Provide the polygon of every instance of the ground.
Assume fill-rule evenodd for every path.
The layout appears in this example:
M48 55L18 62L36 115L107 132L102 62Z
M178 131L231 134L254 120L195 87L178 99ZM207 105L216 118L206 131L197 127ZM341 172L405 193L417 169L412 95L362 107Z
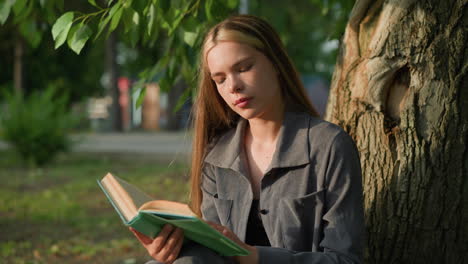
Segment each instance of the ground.
M3 263L120 263L124 264L141 263L148 259L146 252L123 224L97 185L96 180L104 176L108 171L135 184L153 197L186 202L188 186L188 168L185 162L176 161L160 155L150 154L139 154L74 153L60 156L54 163L44 168L25 168L10 150L0 150L0 258Z

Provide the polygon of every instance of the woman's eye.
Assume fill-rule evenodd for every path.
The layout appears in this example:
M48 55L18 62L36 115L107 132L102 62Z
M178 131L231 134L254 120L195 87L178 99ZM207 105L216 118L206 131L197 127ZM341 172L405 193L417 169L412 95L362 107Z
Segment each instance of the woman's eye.
M250 64L245 66L244 66L240 68L239 67L239 72L244 72L248 71L252 68L252 64Z
M222 84L225 80L225 78L216 78L218 79L214 79L215 83L219 85L220 84Z

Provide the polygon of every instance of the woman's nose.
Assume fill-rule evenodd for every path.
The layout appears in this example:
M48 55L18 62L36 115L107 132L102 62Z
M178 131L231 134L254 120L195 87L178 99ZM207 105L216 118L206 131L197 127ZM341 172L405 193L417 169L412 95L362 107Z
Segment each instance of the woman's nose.
M231 75L231 76L229 79L229 91L232 93L237 93L243 89L243 84L239 77L235 75Z

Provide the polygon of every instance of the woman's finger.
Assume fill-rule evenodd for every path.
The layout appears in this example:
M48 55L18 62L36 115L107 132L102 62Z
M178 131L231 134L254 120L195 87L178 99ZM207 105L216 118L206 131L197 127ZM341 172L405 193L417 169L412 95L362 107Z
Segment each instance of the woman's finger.
M182 229L178 228L176 228L170 235L167 239L165 244L163 248L162 247L157 256L161 259L165 260L167 263L167 259L177 245L177 244L183 237L183 233Z
M228 238L232 240L236 243L243 247L245 247L246 244L240 240L234 232L233 232L228 228L223 226L216 223L207 221L207 223L218 231L222 234Z
M130 230L137 238L143 245L148 245L152 243L153 241L154 240L150 238L143 234L131 227L130 226Z
M150 255L156 254L165 246L166 242L166 241L172 232L174 228L172 225L167 224L163 226L163 227L159 233L152 242L151 246L150 244L148 250L149 252L151 250Z
M208 224L214 228L219 232L228 237L232 239L231 236L232 238L233 233L227 228L221 225L211 222L207 222Z
M179 255L181 249L184 241L183 236L181 236L181 237L177 242L173 249L167 258L167 260L170 264L171 263L176 260Z
M220 225L210 221L207 221L207 223L218 231L221 232L224 230L224 227Z

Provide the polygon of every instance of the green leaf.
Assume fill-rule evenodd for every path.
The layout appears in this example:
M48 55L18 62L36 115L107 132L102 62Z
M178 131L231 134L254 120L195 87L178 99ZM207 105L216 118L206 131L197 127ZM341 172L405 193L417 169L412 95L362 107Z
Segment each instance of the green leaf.
M192 89L189 87L187 87L177 101L177 103L173 111L176 112L180 110L189 99L190 101L190 96L192 93Z
M153 31L148 35L145 34L143 41L144 41L145 45L147 45L149 47L154 47L155 44L157 39L158 39L160 27L158 26L153 26Z
M0 3L0 23L3 25L5 23L9 16L11 9L11 8L15 2L15 0L4 0L3 3Z
M88 0L89 3L94 6L98 8L100 8L96 3L96 1L94 0Z
M151 35L153 24L154 26L155 18L155 12L156 14L155 6L152 4L151 4L148 11L148 19L147 34L150 35Z
M15 11L15 6L13 6L13 11L15 12L15 16L13 18L13 24L17 24L21 23L26 20L30 19L34 19L30 17L30 16L34 9L37 8L35 2L33 1L26 2L25 5L19 12Z
M79 24L74 26L70 29L67 39L67 45L70 47L72 44L72 39L75 33L80 26Z
M170 85L171 87L169 80L167 78L163 78L159 81L159 85L162 92L169 92L170 90Z
M66 12L66 13L59 17L55 23L52 28L52 33L54 40L55 40L60 33L69 26L70 22L72 22L72 21L74 17L74 13L72 12Z
M55 42L55 50L59 47L64 43L67 38L68 33L71 27L73 22L74 14L73 12L68 12L64 14L55 22L55 23L52 28L52 32L53 38Z
M27 0L16 0L15 4L13 6L13 10L17 16L18 15L19 15L24 9L26 5Z
M188 16L187 18L182 21L181 25L184 31L188 31L193 32L197 31L200 25L200 23L196 18L192 16Z
M109 12L109 16L111 16L112 17L122 6L120 2L118 2L114 5L113 5Z
M171 54L167 53L166 52L166 56L165 54L161 59L160 58L156 64L155 69L156 67L156 71L161 71L167 66L170 61L171 57L172 57Z
M139 13L135 12L134 11L132 18L132 22L137 26L139 25L140 19Z
M179 25L181 21L184 17L185 16L184 14L185 12L183 11L178 13L174 21L168 34L171 35L172 35Z
M95 37L94 40L96 40L100 35L106 26L110 21L111 17L107 15L105 19L100 21L98 25L98 32Z
M209 20L213 20L212 10L213 4L213 0L207 0L205 3L205 10L206 16L208 19Z
M129 37L130 45L133 47L135 47L138 41L140 36L139 33L138 27L135 26L130 29Z
M123 11L121 20L123 21L124 27L124 33L128 33L133 27L138 26L138 24L135 24L133 20L133 16L136 14L138 17L138 13L133 10L132 8L128 8Z
M196 40L197 36L198 35L194 32L184 32L183 40L190 46L193 47L194 44Z
M35 48L39 45L40 41L41 43L42 36L41 32L38 30L37 25L34 21L30 20L32 21L26 21L20 24L19 27L20 31L22 35L34 49Z
M126 9L132 6L132 4L133 0L127 0L123 2L123 7ZM142 0L138 0L136 1L140 1Z
M92 33L92 32L88 25L82 24L78 25L73 26L78 27L74 31L72 36L69 42L68 43L70 47L76 54L80 54L81 51L87 41L90 37Z
M119 24L121 16L122 16L123 8L121 7L116 10L118 11L115 11L115 14L113 14L110 26L110 29L109 29L111 32L114 31L118 24Z
M144 98L146 93L146 89L147 88L143 87L143 80L141 80L137 82L136 87L137 85L142 87L141 89L140 87L140 92L137 99L136 106L139 107L141 106L144 100Z

